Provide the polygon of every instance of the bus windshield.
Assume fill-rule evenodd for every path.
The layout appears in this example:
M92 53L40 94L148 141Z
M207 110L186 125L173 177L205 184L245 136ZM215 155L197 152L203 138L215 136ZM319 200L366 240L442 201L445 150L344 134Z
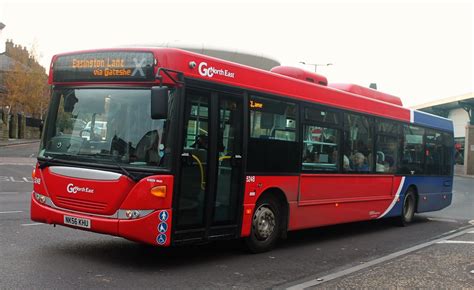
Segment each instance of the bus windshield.
M165 154L169 155L170 151L166 146L167 127L165 119L153 120L150 115L150 89L121 89L61 88L53 90L53 96L40 150L39 157L99 163L103 163L136 167L166 167L164 160Z

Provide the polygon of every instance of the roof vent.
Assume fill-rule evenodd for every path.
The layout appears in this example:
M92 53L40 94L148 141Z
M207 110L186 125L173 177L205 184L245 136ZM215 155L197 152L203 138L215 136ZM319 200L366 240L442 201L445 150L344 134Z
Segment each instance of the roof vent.
M373 89L353 84L347 84L335 83L337 84L330 83L329 87L344 91L363 96L369 98L374 99L385 102L394 104L399 106L403 106L401 99L398 97L378 91Z
M293 67L287 66L279 66L275 67L270 70L271 72L283 75L297 79L313 83L324 86L327 86L328 82L326 77L315 73L304 70L300 68Z

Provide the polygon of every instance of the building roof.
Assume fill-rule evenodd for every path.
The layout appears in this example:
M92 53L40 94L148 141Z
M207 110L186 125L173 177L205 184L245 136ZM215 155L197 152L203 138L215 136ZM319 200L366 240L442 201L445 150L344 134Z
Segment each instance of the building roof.
M12 58L8 56L4 53L3 53L1 54L0 55L0 72L2 71L6 72L7 71L11 71L16 63L18 63L17 61ZM30 69L26 66L22 64L20 64L25 70L29 70Z
M422 110L427 112L433 109L451 110L459 108L461 108L458 102L460 101L474 105L474 92L470 92L472 93L469 93L457 96L440 99L422 104L414 106L412 106L413 109Z
M14 66L15 60L8 56L4 54L0 54L0 71L10 71L13 66Z
M175 42L170 42L166 43L146 44L123 46L126 47L143 47L152 48L157 47L172 48L176 48L205 55L237 63L248 66L265 70L269 70L282 64L278 60L265 54L253 51L238 50L234 48L219 46L214 46L202 44Z

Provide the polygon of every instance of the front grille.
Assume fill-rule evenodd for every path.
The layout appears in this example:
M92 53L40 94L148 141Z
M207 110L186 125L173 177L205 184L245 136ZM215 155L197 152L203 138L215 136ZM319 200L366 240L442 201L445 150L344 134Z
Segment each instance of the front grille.
M57 205L61 207L68 208L77 209L83 211L102 211L106 209L107 205L106 203L100 202L90 201L72 198L58 196L56 197L57 201Z

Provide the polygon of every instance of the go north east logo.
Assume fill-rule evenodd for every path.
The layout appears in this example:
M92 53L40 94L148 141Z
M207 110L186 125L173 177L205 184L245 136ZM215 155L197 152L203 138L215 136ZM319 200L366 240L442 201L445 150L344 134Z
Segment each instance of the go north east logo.
M201 62L198 67L199 75L211 78L215 75L224 76L224 77L233 78L235 77L235 73L224 69L218 69L212 66L207 67L209 65L205 62Z
M83 187L73 186L75 185L71 183L67 185L66 189L68 193L70 193L75 194L79 192L90 193L94 193L94 189L91 189L87 187Z

